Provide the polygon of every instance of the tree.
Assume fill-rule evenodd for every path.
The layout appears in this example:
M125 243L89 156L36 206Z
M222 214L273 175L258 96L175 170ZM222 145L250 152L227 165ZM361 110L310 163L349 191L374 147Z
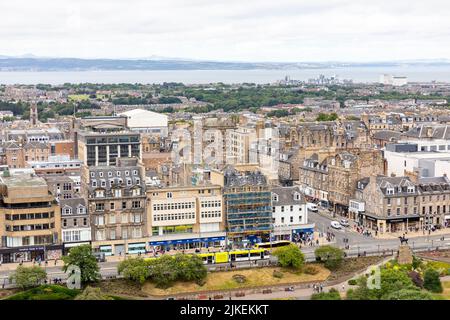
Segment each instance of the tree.
M419 273L415 271L412 271L408 272L408 275L411 279L415 286L417 286L419 288L423 288L424 281L423 280L420 274L421 273Z
M343 260L344 256L344 252L342 249L328 245L318 247L315 251L316 260L323 262L324 262L325 267L331 270L336 270L341 264Z
M443 289L442 284L440 279L440 275L438 271L432 268L427 268L424 274L424 288L434 293L442 293Z
M311 296L311 300L341 300L341 297L338 291L334 288L333 288L326 292L316 293Z
M403 289L409 290L407 289L413 290L417 288L409 277L405 271L398 270L394 269L382 269L380 273L381 279L381 289L374 289L375 293L379 299L384 299L392 293Z
M178 276L178 271L175 265L175 261L173 257L169 255L164 255L158 259L150 260L149 263L149 276L152 281L155 282L156 286L160 288L167 288L172 285L173 282L177 280Z
M422 291L418 289L401 289L401 290L393 292L390 293L385 296L383 300L434 300L433 296L429 293L425 291Z
M338 119L338 115L334 112L329 114L323 113L319 113L316 119L316 121L333 121L337 119Z
M118 273L123 275L124 277L137 282L143 284L150 275L148 263L142 258L138 257L139 258L129 258L125 260L120 262L118 266Z
M62 259L64 262L63 271L66 272L70 265L76 266L80 268L81 274L81 282L84 283L89 282L93 282L97 281L100 277L99 268L96 257L93 255L92 250L90 245L82 245L71 248L68 256L63 256Z
M10 279L15 281L20 288L25 289L37 286L43 281L47 278L47 272L42 268L37 266L27 267L22 266L18 266L15 271L10 277Z
M113 298L103 294L100 288L96 288L88 286L87 286L83 292L76 296L74 300L113 300Z
M199 284L206 278L207 274L207 270L203 263L202 259L196 255L192 255L176 254L174 258L175 265L178 270L178 279L182 281L194 281Z
M290 244L290 245L278 248L273 251L273 255L277 257L279 264L283 267L290 267L294 268L299 269L304 265L305 259L304 255L298 247L294 244Z

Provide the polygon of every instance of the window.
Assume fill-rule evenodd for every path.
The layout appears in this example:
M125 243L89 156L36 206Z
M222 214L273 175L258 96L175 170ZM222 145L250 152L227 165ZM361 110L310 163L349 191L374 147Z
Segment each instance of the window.
M125 176L129 176L129 171L125 171Z
M124 200L122 203L122 209L126 209L127 208L127 204Z
M141 208L141 202L139 201L132 201L132 208L136 209L137 208Z
M115 208L115 204L116 203L112 202L110 204L110 210L114 210Z
M127 179L127 186L131 186L132 184L132 180L131 179Z
M133 175L138 175L138 171L137 170L133 170Z
M84 214L86 213L86 209L85 207L80 205L77 209L79 215L80 214Z
M111 240L115 240L116 238L116 230L110 230L110 238Z
M96 190L95 192L95 196L98 197L104 197L104 190Z
M293 206L291 204L290 209L291 213L293 210Z
M284 223L284 217L281 217L281 223Z
M63 227L67 227L67 219L63 219Z
M97 187L97 182L98 181L94 180L92 182L92 187Z
M128 215L127 213L123 213L121 217L121 223L128 223Z
M293 222L294 219L292 215L290 218L290 223L294 223Z
M103 177L103 172L99 172L99 177Z
M63 213L64 215L68 215L72 214L72 208L68 207L66 207L63 209Z
M117 197L121 197L122 196L121 193L122 190L120 189L114 189L114 196Z
M73 219L73 226L77 226L77 219L75 219L77 218Z
M113 175L113 173L112 172L108 172L108 177L112 177Z
M387 209L387 216L390 216L391 214L391 209Z
M168 197L166 198L172 198L173 196L172 192L167 192L166 196Z
M96 206L96 211L104 211L105 207L104 209L104 203L97 203Z
M95 177L95 173L93 172L90 173L91 178Z
M284 212L284 206L281 206L281 212Z
M112 214L109 216L109 220L110 224L115 224L116 222L116 218L114 214Z

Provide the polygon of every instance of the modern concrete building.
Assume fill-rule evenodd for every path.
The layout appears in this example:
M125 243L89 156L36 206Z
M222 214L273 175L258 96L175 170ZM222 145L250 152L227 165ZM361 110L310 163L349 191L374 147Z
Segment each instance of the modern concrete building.
M151 249L164 248L187 249L205 247L219 247L225 245L225 216L223 206L222 191L220 185L214 185L206 182L196 185L184 185L168 187L152 186L147 188L149 231Z
M3 228L0 228L1 243L0 252L0 259L4 262L14 262L51 259L59 258L62 254L61 235L61 223L60 208L55 198L49 191L46 181L42 178L28 174L12 174L5 170L0 178L0 224Z

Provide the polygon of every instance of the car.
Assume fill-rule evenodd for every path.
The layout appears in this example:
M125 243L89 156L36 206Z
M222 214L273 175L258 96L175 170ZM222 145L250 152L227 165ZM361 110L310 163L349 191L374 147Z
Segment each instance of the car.
M350 226L349 221L346 219L341 219L340 221L340 225L346 227Z
M343 228L342 227L342 225L337 221L331 221L331 223L330 223L332 228L339 229Z
M316 204L312 203L307 203L307 209L308 209L313 212L317 212L318 210L318 208Z

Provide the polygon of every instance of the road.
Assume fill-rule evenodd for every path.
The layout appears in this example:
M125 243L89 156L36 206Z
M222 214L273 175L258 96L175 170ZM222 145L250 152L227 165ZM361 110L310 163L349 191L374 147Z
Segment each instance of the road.
M350 228L345 228L341 230L331 230L335 235L335 241L334 245L344 248L344 238L350 239L348 243L350 247L346 252L347 256L354 257L365 253L368 255L379 255L385 251L386 255L398 250L399 243L399 239L378 239L361 235ZM434 249L437 247L450 249L450 229L448 235L435 235L423 236L409 239L409 245L413 251L424 251ZM309 213L309 221L316 224L316 230L326 233L332 219L323 213ZM117 270L118 260L99 263L100 273L103 278L118 276ZM66 279L66 275L61 271L61 265L52 267L51 262L49 266L45 267L50 281L56 278ZM13 271L0 267L0 286L5 282L5 287L8 287L8 278ZM307 261L315 261L314 251L317 247L301 247L304 253ZM246 262L241 264L241 268L246 266ZM443 241L440 239L444 237Z

